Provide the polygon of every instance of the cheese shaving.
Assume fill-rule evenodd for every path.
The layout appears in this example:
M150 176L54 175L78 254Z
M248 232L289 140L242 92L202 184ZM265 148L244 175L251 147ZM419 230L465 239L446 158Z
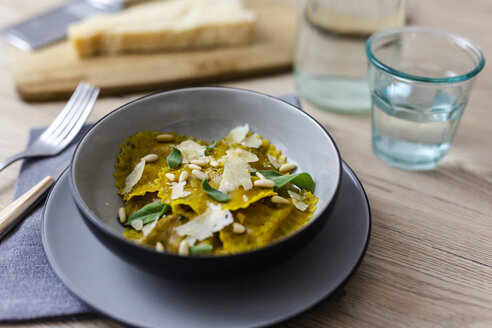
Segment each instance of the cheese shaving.
M249 126L250 125L246 124L244 126L240 126L233 129L232 129L224 139L225 144L230 145L241 143L246 137L246 136L249 131Z
M258 157L256 155L244 150L237 148L232 148L226 152L225 161L223 174L219 186L219 191L226 192L230 192L235 190L241 186L246 190L252 189L253 185L251 179L249 162L254 162L258 161Z
M191 140L186 140L182 142L176 147L181 151L182 157L182 162L184 163L188 163L192 161L193 160L207 160L208 158L205 154L206 146L203 146Z
M159 219L159 218L155 220L154 221L143 226L141 230L143 234L144 237L146 237L155 227Z
M253 148L259 148L262 144L263 141L259 135L255 133L245 138L241 143L242 146Z
M257 155L239 148L232 148L226 151L226 155L228 159L237 159L246 162L255 162L259 160Z
M132 189L138 182L141 178L144 171L145 165L145 160L141 160L135 167L132 172L128 175L125 181L125 185L122 192L125 194L129 193Z
M191 192L187 191L184 190L184 186L185 186L187 182L185 181L177 183L173 183L172 188L172 192L171 199L175 200L176 199L183 198L191 194Z
M308 208L308 204L302 201L303 199L300 194L296 193L292 191L288 190L288 193L291 197L294 204L296 208L302 211L304 211Z
M268 154L267 153L267 157L269 161L272 165L274 168L278 169L280 166L280 164L276 157L272 156L274 155Z
M186 241L190 246L194 245L197 240L201 241L212 236L214 232L219 231L234 221L231 212L227 210L222 210L221 206L209 203L206 211L192 220L180 226L175 228L175 230L179 236L184 237Z

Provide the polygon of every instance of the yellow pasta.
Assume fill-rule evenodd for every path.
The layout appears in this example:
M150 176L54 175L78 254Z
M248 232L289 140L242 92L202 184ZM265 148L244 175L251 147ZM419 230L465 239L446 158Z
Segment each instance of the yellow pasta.
M150 163L146 163L144 173L142 177L134 187L131 192L123 196L125 201L129 200L134 196L141 196L148 192L154 192L158 190L158 186L155 180L156 177L166 162L167 157L171 151L169 144L157 142L154 138L161 133L146 131L140 132L126 140L121 146L121 152L118 156L118 160L115 166L115 171L114 176L116 180L115 186L119 188L119 193L122 194L126 178L132 171L140 160L145 156L149 154L154 154L158 155L157 161ZM176 142L184 140L184 136L179 136L174 132Z
M250 132L247 124L234 129L223 139L212 142L206 142L172 132L171 140L163 142L155 138L162 132L150 131L140 132L128 138L121 146L121 152L118 156L114 174L116 186L125 203L125 209L127 216L125 237L153 248L159 243L159 250L184 255L217 255L230 254L252 250L264 246L301 228L312 218L318 199L309 191L300 189L296 184L295 175L290 176L288 182L276 180L277 176L282 177L278 170L286 161L280 150L258 135ZM157 158L145 163L142 172L142 158L150 154L156 154ZM271 197L277 195L284 197L283 203L272 202ZM266 184L259 179L267 180L259 171L269 175L271 181Z

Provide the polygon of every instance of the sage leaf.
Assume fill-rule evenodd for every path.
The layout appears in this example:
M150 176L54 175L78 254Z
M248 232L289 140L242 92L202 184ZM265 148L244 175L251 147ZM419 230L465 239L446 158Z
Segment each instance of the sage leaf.
M208 155L209 155L212 150L212 149L216 147L217 141L213 141L210 145L206 146L205 150L205 154Z
M230 200L230 196L226 193L220 191L210 186L206 178L202 182L202 188L206 194L207 194L219 202L226 202Z
M168 155L167 160L167 162L170 168L174 169L178 167L181 163L182 159L182 155L181 151L175 146L173 145L169 146L173 148L173 149L170 155Z
M205 148L210 149L212 149L216 146L217 142L218 141L213 141L213 142Z
M195 255L200 255L208 253L213 249L213 246L209 244L198 244L200 245L192 246L190 248L190 254Z
M130 226L133 221L141 219L144 225L148 223L152 222L158 219L163 215L167 213L171 208L169 205L165 204L159 200L152 203L146 205L140 209L134 212L130 215L128 217L124 224L125 225Z
M275 184L274 187L274 191L276 191L285 185L290 182L300 188L308 191L314 194L315 186L313 179L309 174L304 172L302 173L292 174L288 175L284 175L278 172L270 170L264 170L259 172L264 175L266 179L272 180Z

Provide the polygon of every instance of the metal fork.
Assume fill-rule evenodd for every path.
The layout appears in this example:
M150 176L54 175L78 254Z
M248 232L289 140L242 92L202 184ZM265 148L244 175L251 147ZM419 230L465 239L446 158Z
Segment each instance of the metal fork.
M0 162L0 171L12 163L23 158L45 156L52 156L57 154L69 144L79 132L85 122L91 111L99 93L99 89L85 82L81 82L63 109L51 124L26 150L11 156Z

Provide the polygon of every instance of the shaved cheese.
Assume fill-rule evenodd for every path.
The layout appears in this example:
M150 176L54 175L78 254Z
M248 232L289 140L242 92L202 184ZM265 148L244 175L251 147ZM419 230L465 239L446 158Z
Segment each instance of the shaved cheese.
M131 222L131 225L136 231L140 231L142 229L143 225L143 221L140 219L136 219L138 220L135 220Z
M173 183L172 187L172 192L171 199L175 200L176 199L183 198L191 194L191 192L187 191L184 190L184 186L186 185L187 181L183 181L178 183Z
M276 157L272 156L274 155L268 154L267 153L267 157L269 161L272 165L274 168L278 169L280 166L280 164Z
M246 162L255 162L259 160L257 155L254 154L245 150L238 148L232 148L226 151L227 157L229 159L237 159Z
M186 241L190 246L194 245L197 240L200 241L212 236L214 232L220 231L223 228L233 222L233 217L230 211L226 210L222 210L221 205L217 205L209 203L206 211L192 220L180 226L175 228L175 230L179 236L184 237Z
M251 179L249 162L253 162L258 161L258 157L256 155L244 150L237 148L232 148L226 152L223 175L219 185L219 191L226 192L230 192L236 190L240 185L246 190L250 190L253 186Z
M296 193L292 191L288 190L288 194L290 195L295 206L297 208L302 211L304 211L308 208L308 204L307 204L302 201L303 199L300 194Z
M304 211L308 208L308 205L302 201L294 201L294 204L299 210Z
M255 133L245 138L241 143L242 146L253 148L258 148L262 145L262 141L261 137L257 134Z
M191 140L186 140L182 142L176 147L181 151L182 157L182 162L184 163L188 163L194 160L206 160L208 163L208 158L205 154L206 146L203 146Z
M138 182L142 176L145 166L145 160L141 160L135 167L132 172L128 175L125 181L125 185L122 192L125 194L129 193L132 189Z
M250 125L246 124L244 126L240 126L233 129L232 129L224 139L224 141L227 145L231 145L235 144L240 143L244 140L246 136L249 131L249 126Z
M155 227L159 219L159 218L155 220L154 221L143 226L141 230L143 233L144 237L146 237Z
M239 158L247 162L253 162L258 161L258 156L245 150L243 150L239 148L232 148L226 151L226 155L222 156L218 161L221 163L225 163L227 159L232 158Z
M226 192L230 192L236 190L239 186L243 186L244 189L247 190L251 189L253 185L252 184L249 171L249 164L243 161L227 159L224 165L224 171L219 186L219 191Z

